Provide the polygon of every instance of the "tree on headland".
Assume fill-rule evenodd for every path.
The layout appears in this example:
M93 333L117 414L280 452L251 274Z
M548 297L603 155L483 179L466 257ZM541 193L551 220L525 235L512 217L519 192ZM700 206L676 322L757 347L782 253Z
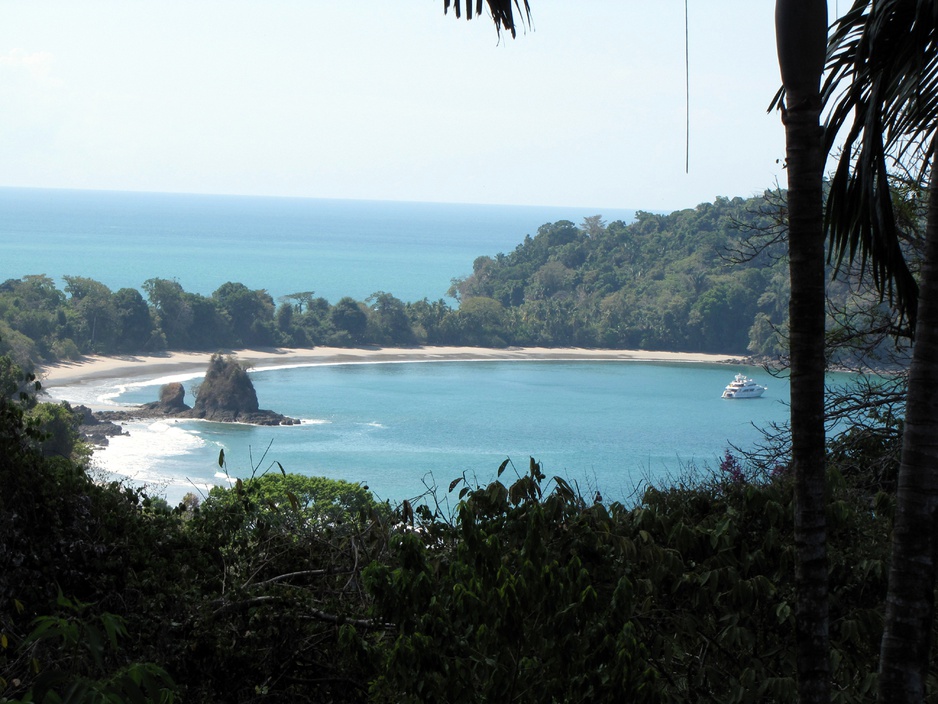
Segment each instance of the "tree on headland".
M253 291L241 283L227 282L212 293L212 298L224 313L230 325L234 344L241 346L268 346L274 344L272 329L275 306L272 298L265 290Z
M372 328L371 338L382 344L410 344L414 342L410 321L407 316L404 303L398 298L387 292L380 291L372 294L366 301L370 306L372 312L369 323Z
M460 326L461 343L489 347L504 347L507 343L501 336L505 328L506 312L503 306L497 301L487 297L477 296L469 299L460 306L458 319Z
M67 322L65 311L66 295L57 289L54 280L44 275L28 275L19 279L9 280L0 284L0 298L4 299L3 311L4 318L2 350L8 350L18 364L24 365L30 362L65 357L78 356L73 342L69 348L62 338L61 332Z
M63 276L66 282L65 291L70 297L68 304L70 336L83 351L95 353L113 346L120 333L116 310L114 306L112 293L108 287L90 278L78 276Z
M303 313L304 309L308 309L312 308L315 295L315 291L306 291L302 292L298 292L279 297L278 300L283 304L288 304L295 308L295 313Z
M360 304L350 297L344 297L336 303L330 314L331 321L337 332L346 334L350 343L355 344L361 343L367 327L368 320L367 315Z
M192 320L192 310L185 297L185 293L178 281L159 278L151 278L144 282L142 286L148 297L150 303L154 310L159 326L165 336L165 345L171 349L185 349L188 343L188 330Z
M602 219L602 215L598 215L584 217L581 229L587 236L592 237L602 233L605 229L607 223Z
M150 311L142 295L137 289L125 287L115 292L112 299L115 310L120 333L117 339L118 343L118 350L124 352L131 352L149 349L153 343L156 332Z

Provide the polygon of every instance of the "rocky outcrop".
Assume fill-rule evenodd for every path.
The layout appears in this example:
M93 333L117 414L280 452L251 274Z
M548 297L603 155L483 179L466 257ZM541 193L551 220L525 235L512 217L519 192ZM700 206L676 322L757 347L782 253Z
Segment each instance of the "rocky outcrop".
M184 401L185 390L182 384L177 382L173 382L160 387L159 400L141 405L138 412L127 412L130 417L140 417L181 416L192 410Z
M73 407L73 411L80 416L80 421L78 432L82 439L92 445L103 447L108 445L110 437L126 434L121 427L110 420L103 419L95 415L89 407L83 405Z
M270 410L260 409L255 389L245 368L235 359L217 354L212 356L203 382L199 387L194 405L190 407L184 402L185 390L182 384L175 382L161 386L159 400L141 406L131 411L99 412L96 417L103 420L113 421L160 417L195 418L221 422L235 422L259 425L299 425L299 421Z
M188 410L189 408L184 402L185 390L182 384L177 382L172 382L161 387L159 403L162 407L168 410L175 410L179 411Z
M238 422L262 425L294 424L299 422L272 411L260 409L255 389L245 368L233 358L216 354L212 357L204 380L200 386L194 406L185 416L225 422Z

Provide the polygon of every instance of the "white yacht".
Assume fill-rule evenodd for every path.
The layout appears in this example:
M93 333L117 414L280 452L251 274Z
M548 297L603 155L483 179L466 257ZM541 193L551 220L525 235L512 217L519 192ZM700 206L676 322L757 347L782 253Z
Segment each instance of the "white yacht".
M766 391L767 387L757 384L754 380L747 377L743 374L738 373L732 382L726 386L722 394L722 398L731 399L759 398Z

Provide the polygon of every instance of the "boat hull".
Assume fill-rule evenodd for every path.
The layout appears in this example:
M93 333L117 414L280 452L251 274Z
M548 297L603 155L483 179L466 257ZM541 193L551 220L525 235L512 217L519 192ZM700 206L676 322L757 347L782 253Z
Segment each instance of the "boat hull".
M732 399L737 399L758 398L762 396L766 389L764 387L757 390L734 392L724 391L721 398Z

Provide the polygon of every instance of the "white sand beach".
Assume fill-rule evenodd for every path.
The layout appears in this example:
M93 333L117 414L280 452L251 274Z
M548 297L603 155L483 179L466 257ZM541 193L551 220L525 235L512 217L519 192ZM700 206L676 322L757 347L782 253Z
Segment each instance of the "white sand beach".
M311 349L279 348L218 350L255 367L266 367L350 363L519 360L606 360L695 363L738 363L740 359L731 355L630 350L566 348L513 347L504 349L442 346L421 346L417 347L379 347L345 348L319 347ZM45 389L64 387L93 380L175 374L201 371L207 367L211 352L168 352L159 355L90 356L74 361L45 365L38 370L38 376ZM56 395L68 398L61 389Z

